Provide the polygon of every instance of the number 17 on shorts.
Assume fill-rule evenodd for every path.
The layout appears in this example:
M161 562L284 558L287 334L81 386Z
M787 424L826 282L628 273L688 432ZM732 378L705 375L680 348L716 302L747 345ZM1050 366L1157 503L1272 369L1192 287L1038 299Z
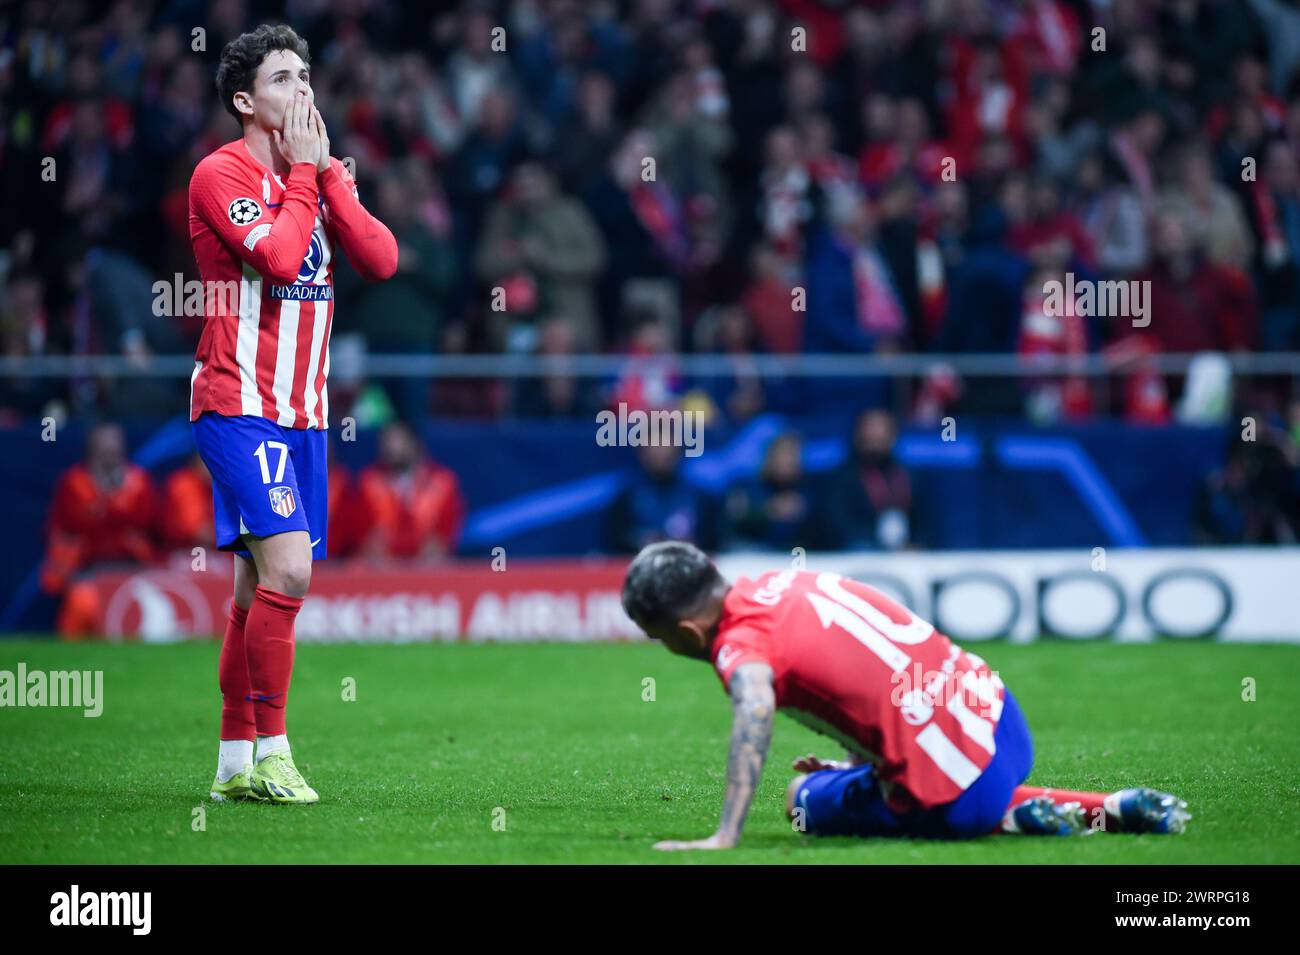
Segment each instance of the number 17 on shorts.
M319 429L289 429L257 416L225 417L208 411L192 424L197 448L212 477L217 547L248 555L242 539L245 535L262 538L294 530L309 533L315 560L325 557L328 503L327 433Z

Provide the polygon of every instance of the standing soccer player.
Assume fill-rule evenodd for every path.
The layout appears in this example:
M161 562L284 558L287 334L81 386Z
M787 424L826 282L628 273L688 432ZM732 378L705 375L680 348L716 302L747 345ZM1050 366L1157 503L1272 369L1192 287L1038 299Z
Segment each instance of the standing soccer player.
M660 842L656 849L720 849L736 845L766 758L777 708L842 744L850 755L846 762L827 762L810 755L795 761L796 776L787 788L787 814L811 834L969 838L997 831L1030 834L1074 834L1100 828L1110 831L1181 833L1188 817L1185 804L1170 794L1142 787L1110 793L1060 791L1022 785L1032 767L1032 744L1027 724L1013 696L980 658L958 648L930 625L869 586L831 574L786 570L728 584L705 554L690 544L662 541L642 549L628 569L622 595L625 611L647 634L677 654L710 661L732 697L734 718L722 820L715 834L703 840Z
M234 594L219 661L219 683L223 699L218 768L210 795L215 800L256 799L282 803L313 803L319 798L294 766L286 732L285 713L294 655L294 622L308 588L313 560L326 556L329 338L333 314L333 257L339 247L364 280L381 281L395 273L398 251L392 232L362 207L350 172L329 154L329 140L310 85L308 45L290 27L265 25L226 44L215 77L222 104L242 126L242 137L214 151L198 164L188 189L191 241L205 290L205 320L192 376L190 413L196 445L212 476L217 546L234 553Z

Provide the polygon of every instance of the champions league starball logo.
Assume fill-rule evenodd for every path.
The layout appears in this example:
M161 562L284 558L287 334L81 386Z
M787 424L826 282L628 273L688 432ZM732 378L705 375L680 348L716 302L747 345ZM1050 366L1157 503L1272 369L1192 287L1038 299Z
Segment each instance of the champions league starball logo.
M228 216L231 222L237 226L246 226L251 224L261 217L262 213L261 207L253 198L241 197L232 201L228 208Z

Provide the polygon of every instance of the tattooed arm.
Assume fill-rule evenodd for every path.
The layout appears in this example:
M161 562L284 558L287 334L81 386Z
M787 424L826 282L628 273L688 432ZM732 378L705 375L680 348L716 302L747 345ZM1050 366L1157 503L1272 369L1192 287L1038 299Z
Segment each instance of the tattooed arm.
M731 848L737 843L766 759L771 738L775 707L773 672L766 664L754 662L740 665L732 674L730 688L733 705L733 724L727 770L727 782L721 821L717 832L707 839L691 841L667 841L656 844L655 848L665 850Z

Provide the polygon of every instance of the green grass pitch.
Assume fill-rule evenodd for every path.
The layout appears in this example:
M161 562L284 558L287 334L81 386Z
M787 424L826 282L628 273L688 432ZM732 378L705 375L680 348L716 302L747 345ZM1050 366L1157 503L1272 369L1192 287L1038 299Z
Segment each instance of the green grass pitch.
M724 853L661 854L649 848L656 839L707 836L718 820L730 717L728 702L708 666L675 658L654 645L306 645L298 648L288 724L297 762L323 801L306 807L211 803L206 797L214 769L219 710L215 643L144 646L0 640L0 669L103 669L105 705L99 719L66 709L0 708L0 863L632 863L665 862L826 863L1300 863L1300 831L1295 815L1300 789L1300 647L1201 643L983 645L979 650L1021 700L1036 741L1035 783L1106 790L1143 782L1186 797L1195 817L1182 838L1095 835L1080 839L992 837L966 843L811 838L792 831L781 810L791 758L808 750L838 757L830 742L779 716L769 764L739 849ZM1245 678L1256 681L1256 702L1242 701ZM343 683L355 679L356 701L343 700ZM205 831L191 826L198 806L205 807ZM645 678L654 678L654 702L643 701Z

